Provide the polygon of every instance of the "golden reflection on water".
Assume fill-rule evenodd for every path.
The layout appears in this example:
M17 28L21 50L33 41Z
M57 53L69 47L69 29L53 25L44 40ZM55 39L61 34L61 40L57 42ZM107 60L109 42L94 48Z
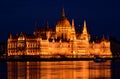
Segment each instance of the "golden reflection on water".
M111 61L104 62L100 63L96 63L92 61L59 61L57 62L7 62L8 66L8 79L110 79L111 77L111 71L110 67Z

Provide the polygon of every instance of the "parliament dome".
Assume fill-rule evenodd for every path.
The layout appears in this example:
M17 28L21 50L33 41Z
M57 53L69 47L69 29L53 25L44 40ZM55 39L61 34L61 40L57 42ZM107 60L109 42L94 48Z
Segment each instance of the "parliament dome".
M61 18L57 23L56 26L68 27L72 26L71 25L69 21L66 17Z
M65 16L65 13L63 8L62 12L62 16L57 23L56 26L63 27L70 27L71 25L69 21Z

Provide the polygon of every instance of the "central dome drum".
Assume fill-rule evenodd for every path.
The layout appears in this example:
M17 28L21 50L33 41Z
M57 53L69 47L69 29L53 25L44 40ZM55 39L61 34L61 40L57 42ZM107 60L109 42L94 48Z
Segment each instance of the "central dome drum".
M71 25L69 21L66 17L62 17L57 23L56 26L63 27L70 27Z

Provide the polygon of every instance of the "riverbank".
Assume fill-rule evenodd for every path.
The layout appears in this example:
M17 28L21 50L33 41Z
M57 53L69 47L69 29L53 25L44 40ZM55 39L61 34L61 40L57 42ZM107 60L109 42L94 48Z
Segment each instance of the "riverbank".
M60 58L52 58L54 57L50 58L42 58L34 56L23 56L19 57L1 57L0 60L1 61L5 62L9 61L7 62L12 61L23 61L21 62L28 61L80 61L89 60L87 61L92 60L95 58L86 58L88 57L84 58L68 58L64 57ZM120 59L120 58L105 58L103 59L109 60L113 60Z

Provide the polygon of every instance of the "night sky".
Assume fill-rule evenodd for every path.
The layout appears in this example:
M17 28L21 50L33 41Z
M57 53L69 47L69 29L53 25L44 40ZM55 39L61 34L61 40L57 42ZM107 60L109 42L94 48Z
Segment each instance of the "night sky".
M82 27L84 19L86 19L87 23L87 26L90 32L91 36L95 37L96 36L104 36L102 35L109 36L113 36L120 40L120 1L118 0L0 0L0 41L7 41L8 38L10 33L14 34L18 33L25 32L29 34L32 34L34 30L34 26L36 22L38 26L39 27L43 27L48 22L50 27L54 27L56 23L61 16L61 12L63 7L64 7L66 16L69 20L71 23L71 19L74 18L75 22L75 27L80 28Z

